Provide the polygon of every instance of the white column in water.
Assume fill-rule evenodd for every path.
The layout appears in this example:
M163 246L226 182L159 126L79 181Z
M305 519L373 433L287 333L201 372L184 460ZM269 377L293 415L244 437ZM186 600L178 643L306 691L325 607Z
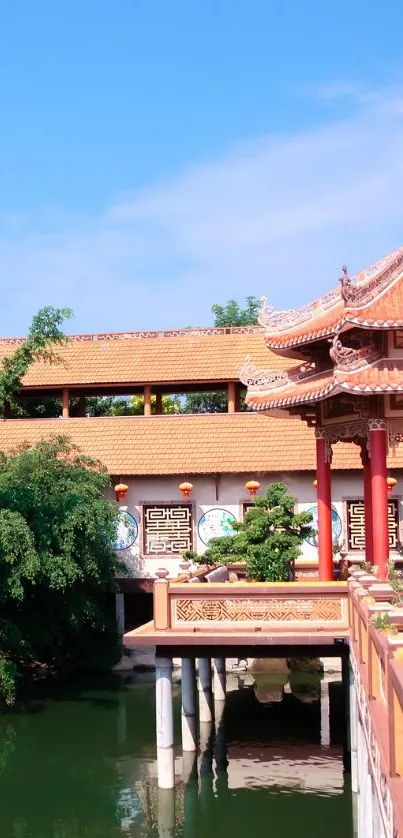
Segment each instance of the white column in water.
M182 747L184 752L194 752L197 748L197 730L196 707L196 683L195 660L190 658L183 658L181 671L182 693L182 709L181 713L182 731Z
M225 701L226 697L226 663L225 658L215 658L213 661L213 681L214 701Z
M174 758L173 700L172 687L172 658L156 657L156 722L158 786L163 789L173 789L175 784Z
M123 637L125 629L125 611L124 594L120 592L115 594L115 603L116 623L119 643L122 647Z
M329 682L323 679L321 682L321 696L320 700L321 702L320 706L321 718L320 722L321 726L321 730L320 734L322 747L330 747L330 711L329 688Z
M201 723L207 722L211 722L213 717L212 679L211 658L200 658L198 668L199 705L199 719Z

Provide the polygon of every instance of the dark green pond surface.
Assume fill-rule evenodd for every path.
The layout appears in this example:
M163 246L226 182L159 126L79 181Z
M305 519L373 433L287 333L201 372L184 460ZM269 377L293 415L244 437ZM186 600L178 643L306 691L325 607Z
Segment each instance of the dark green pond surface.
M330 745L321 734L320 691L301 683L287 686L281 702L267 675L257 676L257 688L249 677L239 679L232 675L218 743L204 730L206 746L198 765L199 777L183 785L180 743L180 709L179 686L175 686L175 723L177 742L177 784L173 802L169 792L159 793L156 784L154 700L153 674L136 675L127 680L107 678L98 683L39 688L20 711L0 718L0 838L109 838L139 836L202 838L245 838L268 835L306 838L352 837L351 804L345 745L345 718L340 683L330 683ZM172 826L172 802L175 806L175 820Z

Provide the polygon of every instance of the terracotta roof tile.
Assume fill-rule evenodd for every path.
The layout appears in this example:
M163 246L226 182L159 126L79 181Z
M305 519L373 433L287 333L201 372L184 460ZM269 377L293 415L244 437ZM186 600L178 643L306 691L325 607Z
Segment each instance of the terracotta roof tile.
M215 473L249 473L303 471L315 469L315 447L314 432L298 419L279 419L251 413L234 414L66 419L8 420L0 421L0 450L11 451L26 441L32 443L56 434L66 434L87 454L103 461L111 474L144 475ZM339 444L335 448L332 468L341 469L360 468L359 450L354 444ZM401 446L392 462L394 467L403 467L403 449Z
M257 364L267 363L277 370L282 364L282 360L273 354L268 360L262 329L251 333L201 334L196 330L190 330L181 337L158 337L73 341L56 351L62 362L54 364L38 362L31 367L23 383L30 387L51 387L98 384L127 384L162 383L177 384L196 381L202 382L235 380L239 379L239 369L243 363L246 355L251 355ZM0 343L0 361L16 349L16 345Z

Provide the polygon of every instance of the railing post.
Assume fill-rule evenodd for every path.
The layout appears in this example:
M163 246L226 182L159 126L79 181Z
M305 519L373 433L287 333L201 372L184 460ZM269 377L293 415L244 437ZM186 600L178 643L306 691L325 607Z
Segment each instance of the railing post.
M162 568L157 571L157 579L154 583L153 596L154 626L155 630L165 630L171 627L169 600L169 583L167 578L169 574L167 570Z

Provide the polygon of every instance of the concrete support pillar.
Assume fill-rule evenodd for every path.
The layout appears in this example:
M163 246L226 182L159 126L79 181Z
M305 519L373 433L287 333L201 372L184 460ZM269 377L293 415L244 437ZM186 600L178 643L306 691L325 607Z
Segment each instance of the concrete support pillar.
M227 396L228 413L235 413L236 407L236 391L235 382L228 382L228 398Z
M316 432L317 485L318 530L319 581L331 581L333 578L333 550L332 527L331 490L331 474L330 463L327 453L325 431L317 428Z
M116 621L118 636L120 640L121 640L125 631L125 612L124 593L118 592L115 596Z
M196 682L195 663L194 659L188 658L182 658L181 678L182 686L182 709L181 713L182 729L182 747L184 752L195 752L197 748L197 729L196 706Z
M162 392L157 392L156 395L156 414L161 415L163 412Z
M145 385L144 388L144 415L146 416L150 416L151 414L151 386L149 385Z
M78 409L78 416L82 418L86 416L86 400L85 395L81 395L79 396Z
M163 789L173 789L175 784L174 761L174 740L173 717L172 672L172 658L156 657L156 725L158 786Z
M173 838L175 831L175 793L174 788L160 788L158 790L158 813L157 817L158 823L158 834L159 838Z
M387 479L387 439L386 422L382 420L370 420L371 483L372 498L373 522L373 542L374 564L379 567L378 579L383 580L387 578L387 565L389 558L388 508Z
M209 658L199 658L198 677L199 699L199 718L201 723L211 723L213 716L212 680L211 659Z
M215 658L213 661L213 680L214 702L225 702L226 694L226 663L225 658Z
M63 388L62 393L62 415L63 419L68 418L69 418L69 391L67 388Z
M320 734L321 740L321 746L326 748L330 746L330 711L329 688L329 682L324 679L321 682L321 695L320 704L321 716L320 720L321 730Z

